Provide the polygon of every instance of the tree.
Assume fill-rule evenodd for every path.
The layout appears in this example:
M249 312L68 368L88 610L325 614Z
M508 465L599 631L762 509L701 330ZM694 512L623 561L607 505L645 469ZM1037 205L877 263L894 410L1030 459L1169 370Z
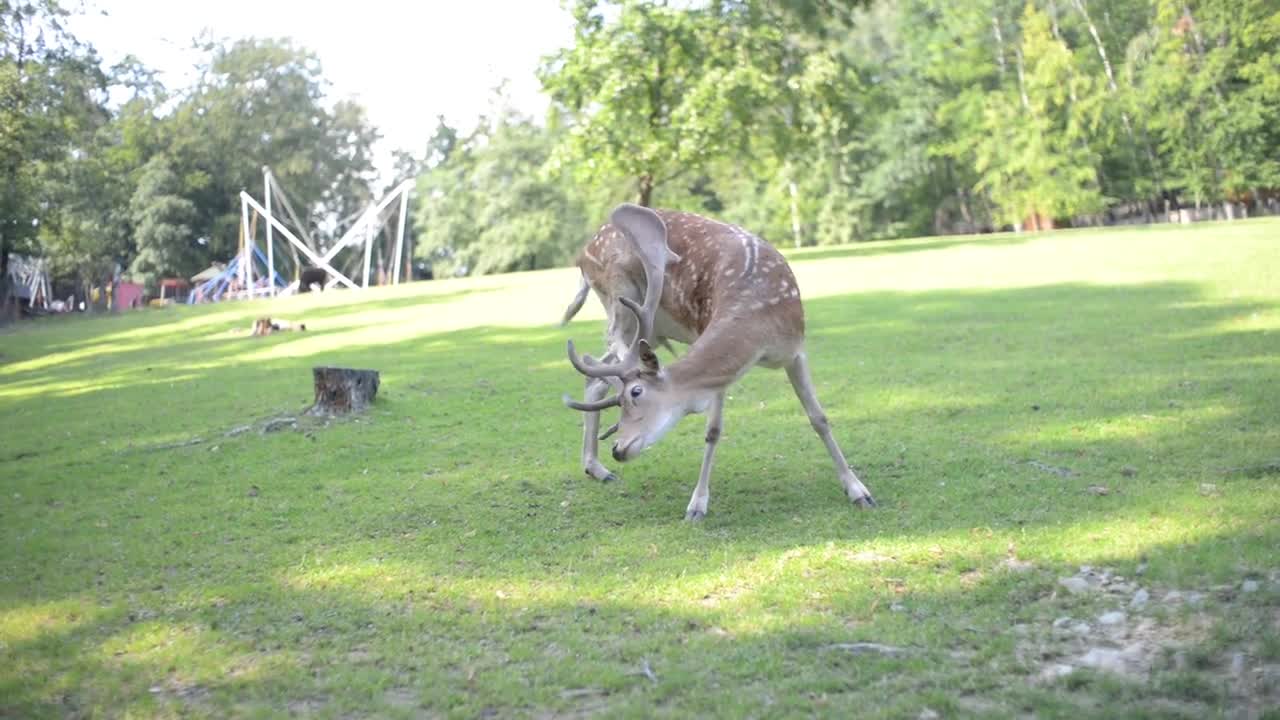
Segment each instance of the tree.
M716 1L707 6L674 8L636 0L626 0L604 7L595 0L579 0L574 9L576 23L574 46L549 58L540 73L544 88L571 118L569 133L552 157L556 166L571 167L583 183L608 183L621 176L634 182L637 202L650 206L656 190L674 179L702 174L712 161L746 147L757 122L757 109L771 106L777 89L768 75L778 55L780 33L760 21L751 5Z
M416 219L418 257L430 262L437 276L479 274L550 267L567 263L587 235L589 225L583 209L583 199L590 196L574 186L570 177L545 169L557 137L525 118L509 112L479 128L464 141L456 141L456 134L441 121L434 138L453 137L446 152L429 153L428 157L441 158L418 180Z
M135 251L134 218L129 206L145 162L159 151L159 121L154 113L166 97L164 89L148 69L130 57L110 70L110 86L128 89L132 95L106 120L82 146L53 163L46 163L40 179L46 214L39 233L40 250L50 259L53 273L60 278L73 277L83 289L109 278L116 265L127 266Z
M1130 43L1126 67L1134 99L1156 137L1172 185L1188 192L1197 206L1207 200L1221 199L1254 187L1274 187L1280 183L1280 160L1273 153L1280 135L1276 128L1280 110L1280 83L1276 79L1280 66L1280 8L1266 0L1235 2L1208 0L1196 4L1159 0L1151 26Z
M198 83L183 95L172 115L163 122L163 141L170 166L180 182L178 193L192 202L198 212L192 228L204 242L201 247L202 262L230 257L237 251L240 229L239 191L262 186L262 165L269 165L278 181L292 196L303 223L320 230L321 239L336 237L345 227L340 222L365 206L370 199L368 184L373 177L372 146L378 136L359 105L343 100L327 108L320 62L312 53L284 40L246 39L227 45L205 43L210 58L201 68Z
M47 164L62 160L91 133L103 115L100 92L105 84L94 50L78 41L63 25L67 14L55 0L20 0L16 2L0 1L0 304L9 301L8 268L11 252L29 252L48 211L40 204L40 176Z
M151 283L168 273L190 274L196 271L203 260L195 230L198 213L195 204L181 195L181 182L172 169L167 158L161 154L154 157L144 166L135 192L130 202L130 208L136 231L137 249L129 268L132 274Z
M1088 123L1096 120L1096 88L1093 79L1073 69L1073 55L1062 41L1053 37L1049 17L1028 1L1021 20L1022 40L1016 47L1017 83L1015 90L993 94L985 108L983 128L986 136L979 140L976 167L982 175L979 186L990 193L1004 221L1014 225L1030 219L1038 228L1041 218L1067 217L1100 209L1104 203L1095 172L1100 159L1087 144Z

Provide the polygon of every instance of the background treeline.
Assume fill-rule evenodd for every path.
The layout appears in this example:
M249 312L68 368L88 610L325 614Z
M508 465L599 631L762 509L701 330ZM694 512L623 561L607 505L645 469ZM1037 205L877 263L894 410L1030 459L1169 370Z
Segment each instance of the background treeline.
M396 177L372 186L377 191L406 176L419 178L413 205L415 256L438 276L538 268L564 264L617 200L700 210L744 224L778 245L808 245L940 233L1165 219L1177 208L1214 209L1223 215L1265 211L1280 186L1280 0L884 0L856 3L810 0L651 2L576 0L574 43L536 68L552 105L546 118L529 118L512 109L499 87L491 110L466 134L442 121L424 122L425 150L397 153ZM91 280L118 263L143 279L192 273L235 252L241 188L260 194L262 164L271 166L322 243L338 236L371 195L373 129L357 105L329 101L317 58L285 41L255 40L206 45L206 60L193 87L169 91L136 61L105 69L92 51L62 29L63 13L53 2L0 2L0 172L6 185L0 207L2 250L45 254L60 274Z

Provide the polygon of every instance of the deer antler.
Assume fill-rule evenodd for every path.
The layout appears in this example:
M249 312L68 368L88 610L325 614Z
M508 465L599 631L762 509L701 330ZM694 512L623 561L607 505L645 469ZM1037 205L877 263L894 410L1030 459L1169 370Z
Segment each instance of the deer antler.
M599 401L591 402L579 402L566 394L562 396L562 400L567 407L577 410L588 412L596 412L607 408L621 405L621 397L618 395L614 395Z
M636 339L632 344L633 355L638 339L644 339L651 344L655 343L653 321L662 298L666 265L670 261L678 261L679 257L670 251L667 241L667 228L659 215L651 209L632 204L626 203L617 207L611 215L610 221L632 242L642 263L646 277L646 286L643 304L639 309L628 297L619 299L636 313L640 324Z
M619 302L636 316L637 331L623 357L618 362L595 364L578 357L572 341L568 341L568 354L571 364L582 374L592 378L618 377L638 364L640 356L640 341L644 340L651 345L655 344L654 319L662 297L666 263L680 260L668 247L666 226L658 215L650 209L631 204L621 204L611 215L610 222L630 240L645 271L646 285L643 305L625 296L618 297Z

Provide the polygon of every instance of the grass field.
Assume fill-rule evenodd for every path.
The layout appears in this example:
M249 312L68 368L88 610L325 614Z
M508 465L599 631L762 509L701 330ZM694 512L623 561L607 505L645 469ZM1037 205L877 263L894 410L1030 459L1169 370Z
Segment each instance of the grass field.
M607 485L587 479L579 468L580 416L558 401L582 385L563 355L566 338L597 347L603 314L595 301L565 330L554 325L577 285L571 270L417 284L371 291L27 323L0 336L0 717L649 717L1278 717L1280 676L1280 222L1243 223L881 243L791 253L806 305L812 371L838 440L881 507L859 512L844 499L831 465L780 371L756 370L730 392L706 521L682 520L701 457L702 421L691 418ZM310 367L322 364L378 368L384 383L375 409L358 419L261 432L265 420L295 415L310 401ZM310 331L253 339L243 331L262 313L306 322Z

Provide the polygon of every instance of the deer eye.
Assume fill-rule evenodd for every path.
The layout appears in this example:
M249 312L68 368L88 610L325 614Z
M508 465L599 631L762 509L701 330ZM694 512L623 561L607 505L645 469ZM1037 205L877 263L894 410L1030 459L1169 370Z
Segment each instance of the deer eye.
M644 388L640 385L636 385L631 388L630 392L630 396L634 399L639 398L643 393Z

